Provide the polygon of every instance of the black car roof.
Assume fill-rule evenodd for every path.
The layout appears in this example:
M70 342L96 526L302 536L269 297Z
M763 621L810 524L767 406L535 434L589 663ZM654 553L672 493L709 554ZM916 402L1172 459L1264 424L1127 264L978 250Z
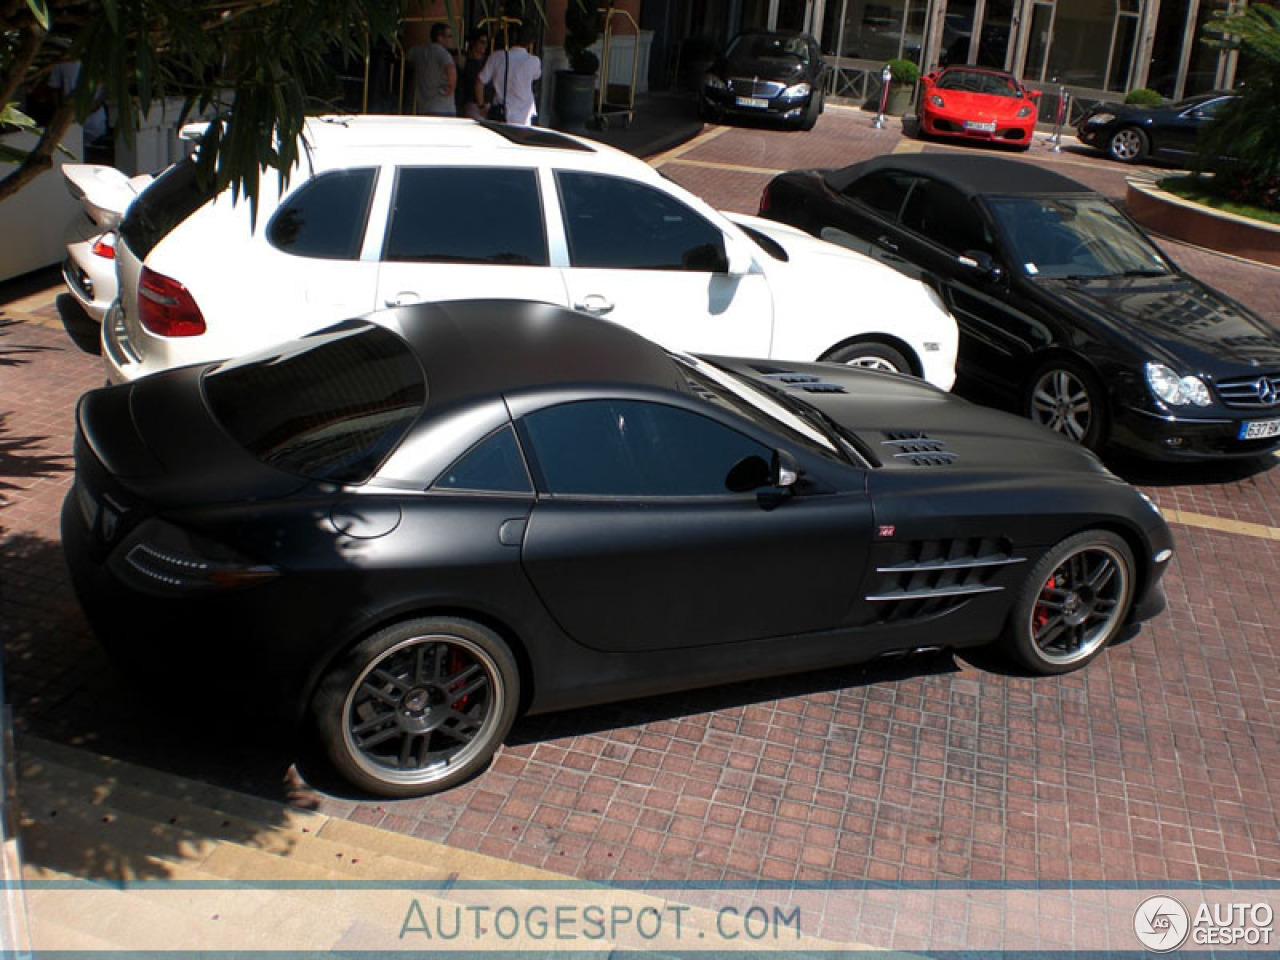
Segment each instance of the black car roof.
M427 373L430 406L481 396L511 392L544 385L589 382L655 386L683 391L685 383L671 357L660 346L616 324L549 304L524 301L490 299L417 304L398 308L368 317L402 333Z
M855 180L880 171L895 170L927 176L949 185L967 195L992 195L1007 196L1075 193L1094 193L1091 189L1065 176L1031 163L1004 158L977 155L969 156L948 154L890 154L825 173L824 178L833 190L842 191Z

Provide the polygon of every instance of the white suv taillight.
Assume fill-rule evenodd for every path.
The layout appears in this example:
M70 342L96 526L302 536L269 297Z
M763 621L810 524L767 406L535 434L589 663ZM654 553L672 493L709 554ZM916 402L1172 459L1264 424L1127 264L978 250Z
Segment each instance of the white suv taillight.
M202 314L190 293L183 285L172 279L143 267L139 282L138 312L140 321L145 329L158 336L177 337L199 336L205 332L206 324Z

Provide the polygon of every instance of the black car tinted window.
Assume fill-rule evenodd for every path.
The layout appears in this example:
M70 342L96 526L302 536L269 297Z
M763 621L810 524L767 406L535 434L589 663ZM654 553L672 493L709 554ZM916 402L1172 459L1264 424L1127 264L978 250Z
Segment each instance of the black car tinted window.
M466 491L532 493L532 486L512 428L506 425L476 445L444 472L434 485L437 489Z
M311 479L342 483L361 483L368 479L400 441L424 407L426 395L424 372L406 343L388 329L352 322L292 344L219 365L202 377L206 401L215 418L232 437L264 463Z
M603 400L569 403L532 413L523 420L547 492L559 495L622 496L698 496L730 494L725 481L732 466L749 455L769 459L772 451L747 436L698 414L667 405L637 401Z
M888 171L867 176L853 181L843 191L845 196L884 214L891 219L897 219L899 212L914 180L912 176L901 172Z
M536 175L533 169L420 167L400 169L383 259L395 261L481 263L545 266L550 263Z
M308 181L289 197L273 218L268 230L268 240L279 249L294 255L324 259L354 260L358 258L363 238L376 176L376 168L363 168L325 173Z
M722 272L728 268L723 236L720 230L682 202L648 185L614 177L561 170L556 174L568 239L572 267L592 268L675 270Z
M139 259L145 258L166 235L214 196L212 184L202 185L199 180L195 163L191 160L185 160L171 167L146 188L131 204L121 224L120 234L128 247Z
M981 215L966 197L955 190L931 180L924 179L917 183L902 212L901 221L903 226L956 254L971 250L990 251L992 245Z

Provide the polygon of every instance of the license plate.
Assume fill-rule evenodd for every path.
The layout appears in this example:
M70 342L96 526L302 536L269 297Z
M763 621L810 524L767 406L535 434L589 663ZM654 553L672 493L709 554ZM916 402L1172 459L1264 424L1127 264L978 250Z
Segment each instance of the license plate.
M736 97L736 106L763 109L768 107L768 100L762 98L744 97Z
M977 132L994 132L996 128L996 122L986 122L966 121L964 125L965 129Z
M1242 424L1237 439L1244 440L1262 439L1280 436L1280 420L1272 420L1268 421L1261 421L1249 422Z

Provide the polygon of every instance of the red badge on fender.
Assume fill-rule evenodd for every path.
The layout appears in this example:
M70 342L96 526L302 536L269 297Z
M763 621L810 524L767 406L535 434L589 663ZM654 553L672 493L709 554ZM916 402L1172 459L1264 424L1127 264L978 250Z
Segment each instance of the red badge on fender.
M890 538L894 536L896 527L892 525L881 525L878 530L878 536L881 538Z

